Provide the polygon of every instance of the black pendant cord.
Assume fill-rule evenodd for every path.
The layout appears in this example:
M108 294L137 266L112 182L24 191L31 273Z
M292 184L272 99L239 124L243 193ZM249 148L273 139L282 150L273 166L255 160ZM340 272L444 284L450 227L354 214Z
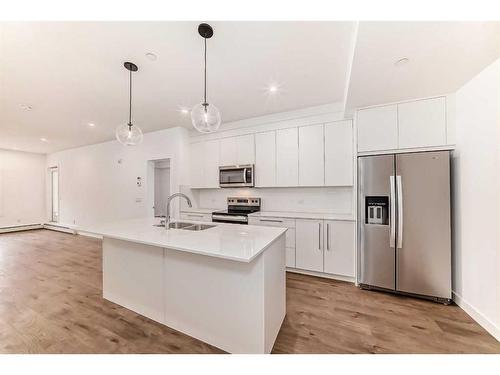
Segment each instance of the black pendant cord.
M131 121L132 105L132 72L130 69L129 74L130 74L129 77L129 122L128 124L130 132L132 125Z
M207 101L207 84L206 80L207 72L207 39L208 38L204 37L204 48L205 46L204 53L204 99L205 109L206 111Z

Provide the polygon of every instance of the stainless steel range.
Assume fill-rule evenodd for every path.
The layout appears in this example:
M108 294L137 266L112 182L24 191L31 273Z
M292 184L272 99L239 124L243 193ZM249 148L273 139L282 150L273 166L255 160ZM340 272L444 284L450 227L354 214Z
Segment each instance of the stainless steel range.
M228 197L227 200L228 209L227 210L212 212L212 221L215 222L229 223L242 224L248 224L248 214L255 212L260 211L261 199L253 197L248 198L238 197Z

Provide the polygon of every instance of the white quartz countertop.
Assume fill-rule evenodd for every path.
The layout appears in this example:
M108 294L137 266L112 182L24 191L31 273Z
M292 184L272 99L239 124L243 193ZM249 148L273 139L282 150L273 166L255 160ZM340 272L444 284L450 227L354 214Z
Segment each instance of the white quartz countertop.
M249 213L249 217L257 217L255 218L264 217L272 217L287 218L306 219L329 220L335 220L354 221L353 215L349 214L322 213L300 212L290 212L268 211L261 211L250 214Z
M207 223L179 220L179 221L213 225L215 227L199 231L194 231L178 229L166 229L162 227L156 227L152 225L160 222L156 218L142 218L103 224L89 231L105 237L177 250L242 262L250 262L255 258L277 239L286 232L287 228L217 223Z

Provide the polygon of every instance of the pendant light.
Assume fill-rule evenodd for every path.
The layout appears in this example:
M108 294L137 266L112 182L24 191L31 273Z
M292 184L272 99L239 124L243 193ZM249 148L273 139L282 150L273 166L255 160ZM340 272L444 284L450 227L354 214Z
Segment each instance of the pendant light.
M129 120L127 124L123 124L117 127L115 134L118 141L124 145L129 146L133 146L138 144L142 142L143 136L141 129L137 126L132 124L131 118L132 108L132 72L138 71L138 67L133 63L129 62L125 62L124 66L129 72Z
M207 60L207 40L213 36L213 30L211 26L205 23L201 23L198 28L198 32L204 39L204 101L194 106L191 112L192 125L201 133L210 133L216 131L219 127L221 123L221 118L219 110L212 104L208 104L207 97L206 72Z

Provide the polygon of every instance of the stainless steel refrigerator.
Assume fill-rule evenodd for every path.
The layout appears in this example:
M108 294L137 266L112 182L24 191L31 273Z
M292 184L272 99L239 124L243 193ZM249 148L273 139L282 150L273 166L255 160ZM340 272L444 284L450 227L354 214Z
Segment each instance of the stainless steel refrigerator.
M364 156L358 158L358 283L362 289L377 289L427 298L446 304L451 301L451 243L450 210L450 152L446 151Z

